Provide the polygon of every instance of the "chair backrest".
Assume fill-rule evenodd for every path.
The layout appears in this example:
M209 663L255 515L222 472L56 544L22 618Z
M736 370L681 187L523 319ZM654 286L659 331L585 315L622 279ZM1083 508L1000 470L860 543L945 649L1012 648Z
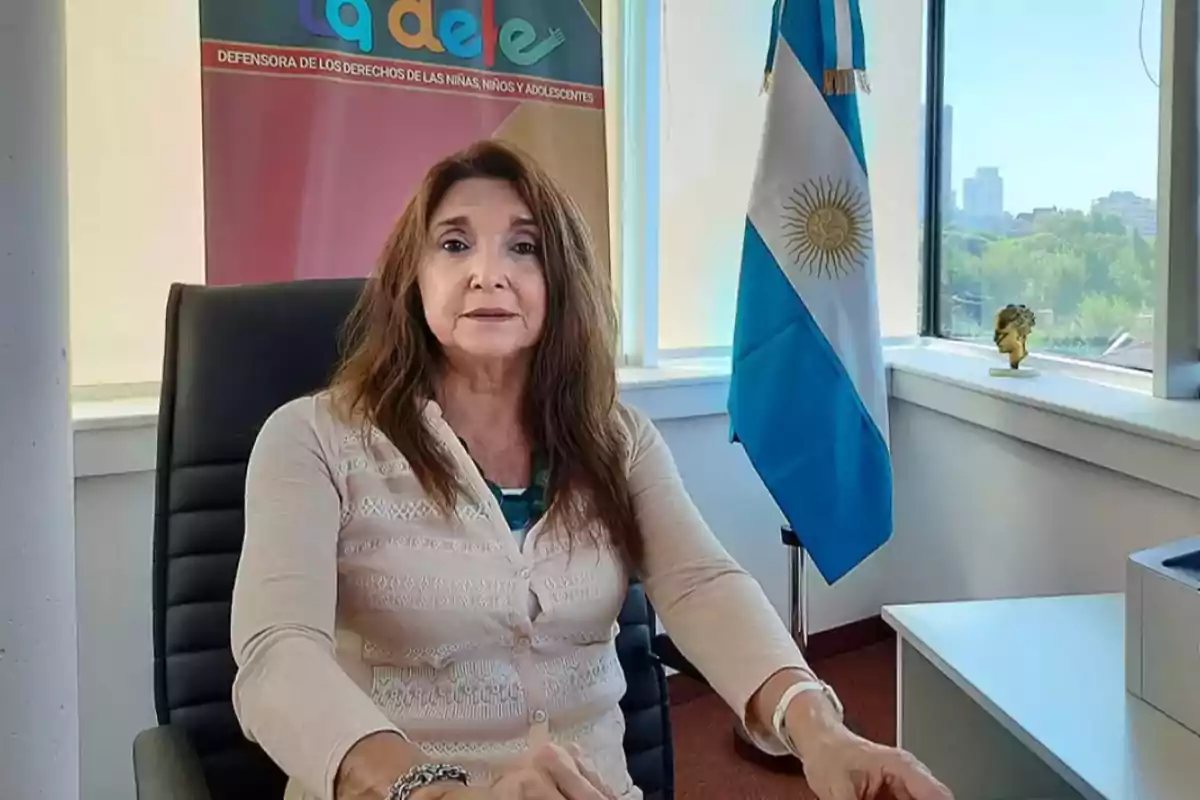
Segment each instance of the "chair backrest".
M356 278L231 287L173 286L168 299L159 427L153 561L153 602L155 702L159 722L183 729L200 756L213 800L281 798L285 778L260 749L243 738L230 701L235 670L229 638L231 596L243 535L244 482L248 457L262 424L279 405L327 385L340 354L343 325L364 284ZM629 689L621 704L627 719L626 749L633 778L650 798L670 799L673 791L673 765L665 681L649 647L654 617L640 586L634 585L621 613L618 649Z

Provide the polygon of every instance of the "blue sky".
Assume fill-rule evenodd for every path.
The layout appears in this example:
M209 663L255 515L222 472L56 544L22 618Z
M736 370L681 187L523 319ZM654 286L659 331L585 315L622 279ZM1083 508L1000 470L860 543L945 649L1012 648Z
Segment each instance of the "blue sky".
M1131 190L1142 196L1156 197L1157 175L1158 91L1145 74L1138 51L1138 28L1141 0L949 0L947 4L945 100L954 108L952 179L960 204L962 180L981 166L998 166L1005 185L1004 209L1014 213L1048 205L1087 209L1092 200L1115 190ZM1143 44L1151 76L1159 79L1161 0L1146 0Z

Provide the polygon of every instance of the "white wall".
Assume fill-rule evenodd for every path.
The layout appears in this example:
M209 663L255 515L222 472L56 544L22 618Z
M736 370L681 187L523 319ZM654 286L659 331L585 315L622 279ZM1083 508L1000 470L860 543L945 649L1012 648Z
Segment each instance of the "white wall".
M789 619L787 553L780 540L780 528L783 518L740 447L728 442L729 420L723 415L659 422L659 428L672 451L685 484L709 525L732 555L759 581L783 620ZM881 551L832 588L810 569L809 595L810 631L820 631L878 613L887 555Z
M1030 444L910 403L894 400L890 403L892 456L895 479L895 532L891 542L833 588L826 585L812 570L809 595L810 631L820 631L879 613L882 604L892 603L1123 590L1125 560L1130 552L1196 534L1200 526L1200 500ZM759 580L781 616L787 619L787 568L778 533L781 516L738 446L727 444L728 420L722 415L659 423L689 490L708 522L732 554Z
M81 740L80 769L82 789L79 800L133 800L131 753L133 735L154 723L151 616L151 536L153 509L153 473L143 472L77 480L75 501L79 667L79 707Z
M896 534L887 549L888 564L882 594L884 603L1124 590L1125 558L1132 551L1195 535L1200 524L1200 501L908 403L892 401L891 431L896 485Z

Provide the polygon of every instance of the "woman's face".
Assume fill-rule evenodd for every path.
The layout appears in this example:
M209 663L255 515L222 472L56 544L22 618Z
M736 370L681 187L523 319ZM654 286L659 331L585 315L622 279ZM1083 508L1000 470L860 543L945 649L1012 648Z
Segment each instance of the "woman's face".
M539 257L539 233L530 212L508 181L474 178L460 181L449 190L434 214L419 274L419 287L428 326L451 359L506 359L525 354L538 342L546 313L546 285Z

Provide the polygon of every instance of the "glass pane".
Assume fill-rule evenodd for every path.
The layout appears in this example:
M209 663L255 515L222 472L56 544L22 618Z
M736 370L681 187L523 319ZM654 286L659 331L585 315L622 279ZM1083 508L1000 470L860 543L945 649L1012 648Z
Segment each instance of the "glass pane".
M859 0L864 31L869 92L857 92L870 193L876 284L878 294L881 334L885 337L908 337L919 333L919 292L923 261L921 249L919 197L922 185L920 148L923 125L920 108L914 103L926 81L923 61L926 0Z
M765 120L766 96L760 91L770 30L771 2L754 2L732 15L730 0L669 0L664 2L660 131L661 140L659 258L659 348L665 351L730 347L732 342L744 225ZM914 100L924 82L921 65L924 0L860 0L871 92L858 95L870 184L882 335L907 336L917 332L914 315L920 260L917 205L919 190L918 138L922 123Z
M204 283L204 229L199 28L195 5L136 0L116 15L108 3L71 3L66 12L66 92L69 217L68 222L71 383L76 387L154 382L161 378L164 308L172 282ZM128 37L126 10L152 35Z
M1007 0L1003 2L947 0L942 178L940 319L943 336L992 343L994 313L1007 303L1024 303L1038 315L1030 349L1147 370L1151 367L1154 291L1161 0L1128 0Z
M664 350L728 347L732 344L739 268L745 220L765 115L766 96L760 92L771 20L771 2L757 2L742 13L729 13L729 0L679 0L664 3L660 106L659 311L659 347Z

